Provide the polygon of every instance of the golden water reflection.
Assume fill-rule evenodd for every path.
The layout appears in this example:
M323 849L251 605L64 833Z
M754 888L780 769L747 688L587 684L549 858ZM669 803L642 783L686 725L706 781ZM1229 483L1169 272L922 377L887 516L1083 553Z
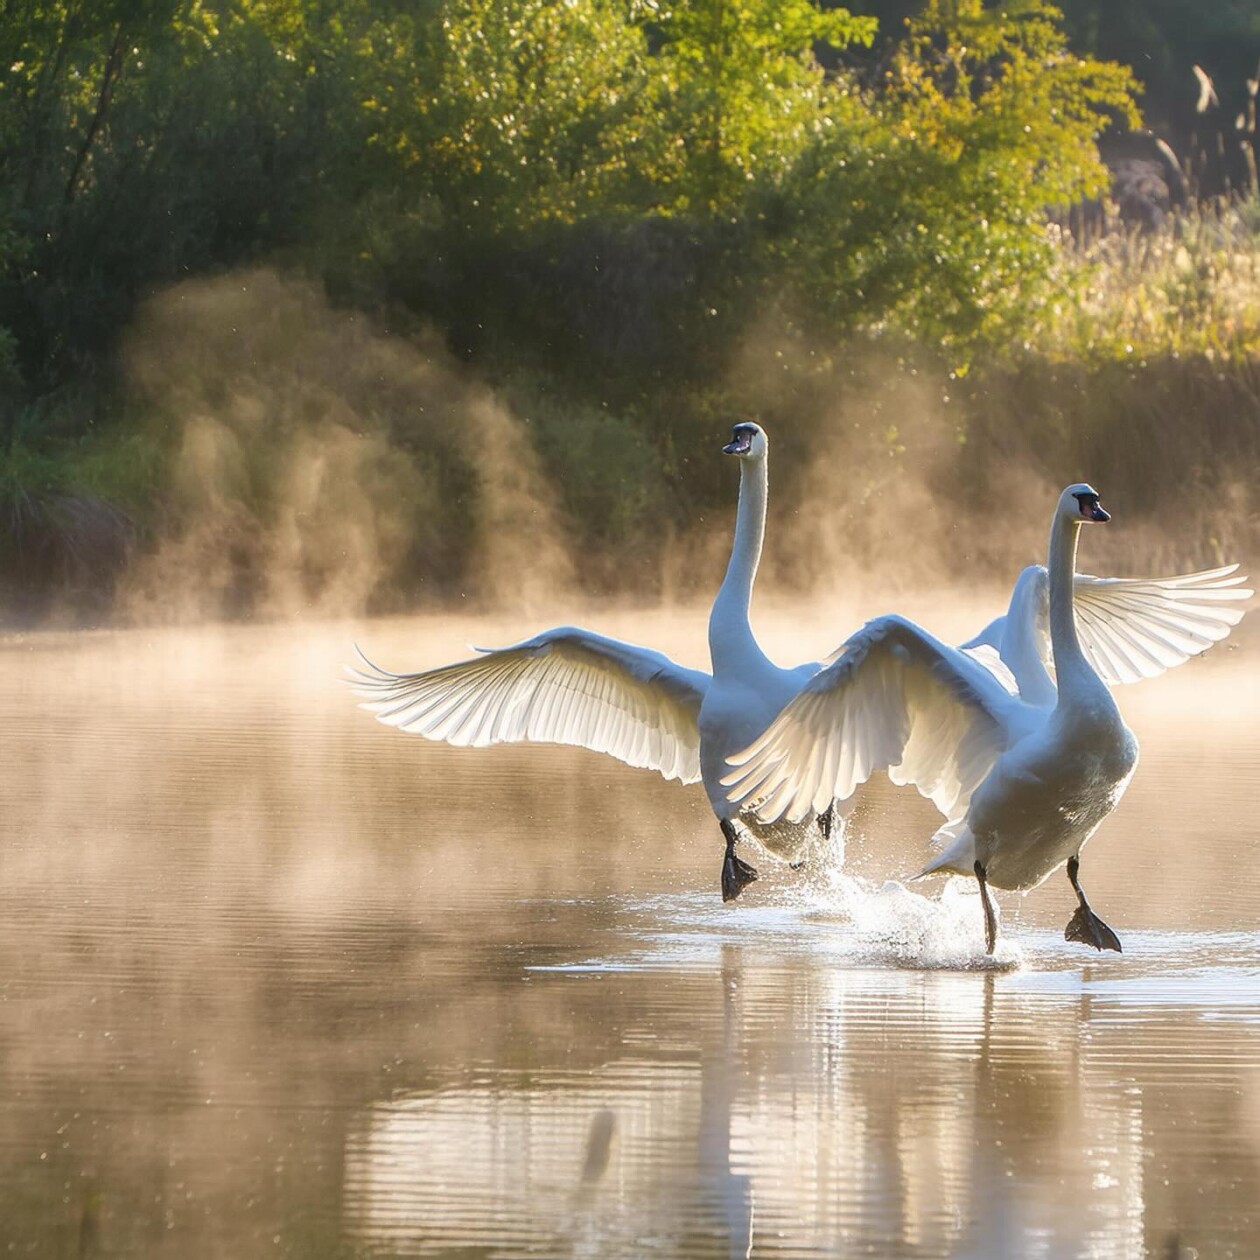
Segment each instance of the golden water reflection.
M700 793L574 750L451 750L400 737L356 712L335 677L352 638L363 638L391 664L428 664L511 628L452 621L293 629L20 637L0 643L0 784L0 1244L18 1254L57 1256L665 1256L1116 1257L1260 1256L1260 894L1249 879L1260 828L1252 813L1260 781L1256 675L1245 650L1120 695L1144 748L1132 792L1086 851L1086 887L1125 940L1126 954L1101 959L1060 939L1072 900L1065 886L1002 899L1004 932L1023 965L1010 973L928 970L907 906L939 933L980 932L967 897L910 902L874 889L915 864L932 819L913 796L878 788L861 807L849 843L849 869L871 881L840 892L828 872L805 877L762 859L763 880L732 908L715 896L720 843ZM611 630L687 654L697 619L624 616Z
M1257 1242L1256 1025L1196 1024L1182 1010L1162 1020L1112 1020L1089 995L1047 997L1007 991L1001 976L750 969L742 947L726 946L714 971L667 982L668 998L640 991L661 986L657 976L618 985L621 1048L596 1063L537 1063L526 1073L488 1069L471 1081L375 1101L349 1140L345 1186L350 1229L361 1242L405 1254L440 1255L496 1238L505 1254L636 1255L1144 1256L1179 1239L1219 1255L1249 1255ZM580 1177L590 1127L601 1115L613 1117L613 1152L597 1186ZM1210 1069L1201 1064L1200 1037L1211 1042ZM1221 1091L1237 1092L1238 1110L1226 1104Z

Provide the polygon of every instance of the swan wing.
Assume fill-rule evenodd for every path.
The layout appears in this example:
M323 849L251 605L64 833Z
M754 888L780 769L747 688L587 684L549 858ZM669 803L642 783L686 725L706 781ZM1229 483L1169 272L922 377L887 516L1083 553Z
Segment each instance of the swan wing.
M970 650L988 647L1000 652L1007 619L1007 614L1002 614L995 618L976 635L961 645L963 650Z
M1017 677L1002 656L999 649L987 643L973 641L959 649L990 672L1008 694L1015 696L1020 695Z
M1074 586L1075 611L1081 647L1093 667L1108 684L1130 683L1155 676L1184 662L1225 638L1245 614L1241 604L1252 596L1236 564L1167 578L1102 578L1077 573Z
M1136 682L1181 664L1227 636L1245 613L1240 605L1252 596L1236 564L1167 578L1103 578L1079 573L1074 576L1074 607L1081 648L1098 675L1109 685ZM962 646L966 650L996 645L1004 660L1024 632L1048 669L1054 669L1049 623L1048 574L1042 565L1026 568L1020 581L1028 596L1022 600L1012 599L1011 609Z
M605 752L633 766L656 769L666 778L689 783L700 779L698 712L711 676L679 666L660 653L572 627L559 627L517 644L499 649L479 649L481 657L420 673L395 675L362 658L362 667L350 670L355 689L380 722L453 745L479 747L506 742L560 743Z
M902 617L890 616L873 620L846 642L838 658L809 681L756 742L729 760L737 768L723 779L732 799L744 799L763 821L797 820L826 808L833 799L845 800L877 769L887 768L894 783L912 783L951 820L964 813L971 796L1007 745L1019 702L987 667L961 650L948 647Z

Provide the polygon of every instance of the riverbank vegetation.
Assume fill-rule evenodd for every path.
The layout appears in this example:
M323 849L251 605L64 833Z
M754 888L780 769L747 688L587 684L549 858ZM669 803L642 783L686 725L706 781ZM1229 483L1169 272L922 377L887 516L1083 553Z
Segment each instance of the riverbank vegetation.
M327 615L461 598L516 599L554 588L683 596L713 584L710 527L730 510L730 469L712 455L734 417L756 415L773 428L782 545L767 561L779 581L803 586L905 548L905 515L962 510L965 500L1086 477L1123 496L1129 518L1167 524L1175 504L1186 528L1144 535L1167 564L1193 564L1256 545L1259 518L1250 488L1260 450L1260 217L1253 197L1202 204L1142 238L1115 233L1082 248L1052 224L1108 186L1095 141L1104 130L1139 126L1140 83L1110 52L1117 32L1077 1L1064 16L1042 0L946 0L840 8L797 0L430 0L410 5L302 0L64 1L24 5L0 23L0 594L9 617ZM1006 529L999 541L930 548L944 573L1023 557L1027 539ZM1222 8L1232 47L1260 35L1245 6Z

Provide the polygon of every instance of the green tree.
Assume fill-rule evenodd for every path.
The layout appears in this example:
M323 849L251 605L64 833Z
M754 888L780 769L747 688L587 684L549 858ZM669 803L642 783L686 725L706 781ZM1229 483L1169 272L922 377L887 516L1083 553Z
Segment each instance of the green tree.
M366 6L342 5L334 17L304 0L115 0L92 4L66 2L10 6L0 27L0 324L13 332L29 393L46 394L73 379L94 376L140 293L188 273L245 260L300 240L326 197L353 183L364 130L354 85L360 26L370 21Z
M821 124L825 98L824 75L812 52L819 41L839 47L873 36L874 22L801 0L577 0L444 0L434 22L413 26L409 40L395 42L388 88L368 103L380 123L375 143L402 155L411 174L448 216L507 229L549 219L573 220L589 214L702 211L733 205L761 172L785 170Z
M386 28L379 46L384 70L378 77L378 91L364 102L373 124L372 146L395 157L412 196L429 200L454 230L509 231L546 219L569 220L622 201L637 129L642 124L645 50L642 30L626 18L626 6L614 0L445 0L428 19Z
M787 186L766 212L771 244L808 308L832 326L894 330L924 343L960 347L1009 341L1045 296L1053 246L1047 231L1047 210L1105 191L1108 176L1098 158L1095 137L1117 116L1136 123L1133 77L1127 68L1070 53L1058 21L1058 11L1043 0L1012 0L998 8L973 0L930 0L891 60L879 91L837 88L831 126L800 162Z
M652 173L675 190L675 204L684 209L709 211L737 204L754 180L782 175L824 126L828 89L814 50L821 43L838 50L856 42L869 45L876 31L873 18L856 18L843 8L824 10L810 0L691 0L677 4L649 3L646 7L659 34L658 88L670 127L675 161Z

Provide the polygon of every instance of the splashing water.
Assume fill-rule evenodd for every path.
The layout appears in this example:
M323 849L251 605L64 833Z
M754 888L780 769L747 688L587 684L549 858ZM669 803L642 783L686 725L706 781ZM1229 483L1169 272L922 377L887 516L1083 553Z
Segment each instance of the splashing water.
M862 962L932 970L942 969L1011 970L1023 965L1023 954L1019 946L999 935L994 956L985 953L983 917L978 891L967 890L965 881L949 879L936 899L911 890L893 879L879 885L832 867L798 894L807 919L838 920L852 927L853 945Z
M847 827L838 827L808 868L808 878L793 897L806 919L845 923L853 930L853 944L862 962L929 970L944 969L1011 970L1023 965L1023 954L1018 945L999 937L994 956L985 953L983 914L977 888L964 880L948 879L937 898L917 892L892 879L878 885L844 870ZM995 907L1000 928L1000 907Z
M845 837L839 828L827 842L815 841L808 859L791 884L745 898L733 909L716 908L711 891L663 894L627 901L623 907L638 919L638 947L614 957L588 958L529 969L572 971L631 971L713 966L714 955L729 945L747 946L763 958L807 955L815 962L846 968L940 971L1014 971L1026 960L1020 945L999 935L994 955L985 953L984 920L978 890L969 880L948 879L937 897L919 893L892 879L880 885L844 870Z

